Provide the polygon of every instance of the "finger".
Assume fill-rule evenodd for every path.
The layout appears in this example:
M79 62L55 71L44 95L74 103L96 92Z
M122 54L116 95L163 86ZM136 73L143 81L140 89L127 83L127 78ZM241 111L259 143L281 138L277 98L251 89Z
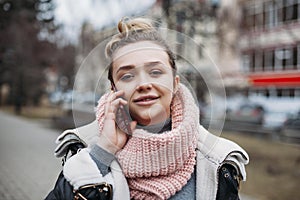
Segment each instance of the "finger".
M119 98L111 102L109 107L108 108L108 112L112 112L115 113L117 109L118 108L123 105L126 105L127 103L127 101L121 98Z
M122 140L126 141L128 136L125 132L123 132L117 125L116 127L116 136L118 141L122 141ZM124 144L119 147L123 148L122 147ZM125 142L121 142L119 143L123 143Z
M107 100L110 102L116 99L117 98L122 96L123 94L124 96L124 91L122 90L114 92L113 92L109 95Z
M127 103L127 102L125 99L121 98L117 98L117 99L111 102L111 106L116 107L118 107L122 105L126 105Z
M108 120L114 120L115 122L115 114L113 113L108 113L105 115L105 119Z
M124 95L124 91L122 90L118 90L120 91L115 92L116 97L120 97L120 96Z
M110 110L110 105L113 101L119 97L121 97L124 93L124 91L120 90L121 91L113 92L113 91L111 92L106 100L105 109L105 113L112 112L114 111L111 108ZM124 104L124 101L121 102L121 103L125 105L126 103Z

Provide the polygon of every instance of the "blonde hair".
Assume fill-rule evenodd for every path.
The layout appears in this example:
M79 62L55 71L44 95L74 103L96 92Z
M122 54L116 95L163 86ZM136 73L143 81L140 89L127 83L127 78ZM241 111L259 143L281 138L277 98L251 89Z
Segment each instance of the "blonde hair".
M142 41L151 41L163 47L168 55L170 64L174 71L173 75L175 76L177 68L175 62L175 56L166 42L155 28L150 19L142 18L135 18L131 19L126 16L119 21L118 25L118 29L119 33L112 38L107 44L105 49L106 57L111 60L109 67L108 75L108 79L113 83L112 73L113 63L113 55L115 51L124 46L134 43Z

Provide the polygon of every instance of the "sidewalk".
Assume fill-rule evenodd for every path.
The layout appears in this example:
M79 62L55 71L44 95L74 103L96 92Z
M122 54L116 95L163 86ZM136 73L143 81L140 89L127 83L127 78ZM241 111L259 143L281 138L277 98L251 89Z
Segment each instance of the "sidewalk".
M55 140L59 133L56 131L45 128L33 121L17 117L0 111L0 164L0 200L19 200L23 199L34 200L42 200L53 186L61 168L61 161L53 156L53 151L55 147Z

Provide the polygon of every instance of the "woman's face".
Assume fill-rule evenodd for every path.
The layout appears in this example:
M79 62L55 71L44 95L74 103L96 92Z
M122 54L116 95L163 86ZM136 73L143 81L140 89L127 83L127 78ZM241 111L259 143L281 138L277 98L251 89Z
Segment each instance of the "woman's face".
M162 47L150 41L144 41L126 45L119 49L114 53L113 60L113 71L112 76L117 90L122 90L125 92L124 97L128 102L129 110L132 118L142 125L149 125L162 122L170 117L170 106L173 95L179 84L179 77L177 76L174 78L168 55Z

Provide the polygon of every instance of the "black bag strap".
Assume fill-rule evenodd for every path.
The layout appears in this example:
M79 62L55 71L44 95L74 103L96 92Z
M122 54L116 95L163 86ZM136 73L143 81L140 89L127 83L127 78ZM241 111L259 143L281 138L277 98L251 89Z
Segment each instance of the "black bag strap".
M74 200L112 200L113 194L113 189L112 185L105 182L101 183L95 184L90 184L79 187L77 190L73 190L74 196Z

